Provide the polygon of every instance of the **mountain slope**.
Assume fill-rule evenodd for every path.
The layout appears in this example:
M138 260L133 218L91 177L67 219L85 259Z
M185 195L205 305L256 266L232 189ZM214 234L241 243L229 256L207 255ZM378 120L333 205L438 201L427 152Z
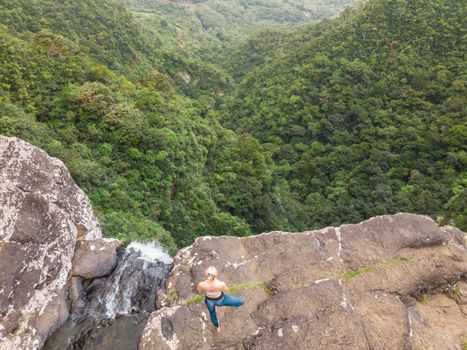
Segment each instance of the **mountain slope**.
M116 6L113 0L95 2L70 3L66 2L14 2L0 8L0 17L5 25L0 26L0 130L2 134L20 137L47 150L50 154L63 160L76 180L87 192L103 225L104 234L115 236L125 241L154 239L162 241L173 253L177 247L191 243L198 235L212 234L245 235L276 225L286 227L297 213L284 207L295 203L284 186L271 177L272 162L255 139L247 135L239 136L221 126L210 107L213 102L209 97L195 101L182 95L168 75L158 70L177 72L180 68L169 64L171 55L150 46L150 50L166 60L152 62L153 57L146 55L137 33L145 33L124 8ZM107 46L95 45L91 39L100 28L106 28ZM126 39L116 28L132 27L131 39ZM96 15L110 10L115 12L110 21ZM133 54L140 58L141 65L126 65L127 59L133 62ZM133 47L130 57L120 47ZM249 152L244 152L241 145L250 145ZM17 23L15 18L24 18L24 22Z
M456 224L466 227L465 201L466 195L466 104L465 26L466 6L454 0L432 1L374 0L346 12L339 18L300 31L287 42L281 44L279 57L256 68L244 80L226 107L224 121L228 127L249 132L260 140L282 170L280 174L285 177L307 206L314 211L312 221L321 225L336 224L346 221L355 222L374 215L401 211L422 212L456 219Z
M258 29L268 27L286 27L327 18L335 15L345 7L354 3L354 0L336 0L332 1L302 0L287 1L279 0L270 1L256 0L205 0L197 1L185 0L181 1L149 0L124 0L127 7L145 21L145 25L155 28L158 32L164 36L166 43L182 51L197 55L205 60L222 65L222 61L218 57L219 53L229 49L230 44L238 41Z
M153 53L157 43L144 36L142 28L134 25L132 16L119 0L107 0L103 2L94 0L84 0L79 2L67 1L56 2L51 0L39 1L12 0L0 4L0 22L19 33L37 32L43 29L47 29L55 33L60 34L81 46L82 50L86 49L91 56L112 67L122 69L123 65L140 64L144 62L144 56Z
M190 96L198 96L204 93L211 94L228 89L231 84L228 75L219 68L203 61L174 50L167 44L169 36L139 24L134 15L125 8L121 0L107 0L103 1L87 0L78 2L70 1L59 2L50 0L41 1L13 0L0 5L0 23L19 33L36 33L45 29L62 36L73 42L77 50L88 55L97 62L105 65L109 68L130 77L141 78L148 74L148 70L155 68L169 76L174 83L186 94ZM189 76L190 81L186 80L185 76Z
M198 235L248 235L274 229L296 231L346 221L357 221L374 215L404 210L440 216L464 228L466 224L465 77L464 6L452 0L433 3L427 1L373 0L349 10L339 18L296 30L270 29L262 31L231 51L229 60L224 56L222 68L207 62L197 53L177 48L162 27L145 27L146 22L130 13L116 0L70 2L14 0L0 5L0 133L21 137L63 160L79 184L87 191L106 233L128 241L158 239L172 250L191 243ZM235 96L222 96L236 84L226 70L242 81ZM215 107L226 100L221 126ZM179 25L167 21L167 32ZM219 51L212 50L212 60L219 59Z

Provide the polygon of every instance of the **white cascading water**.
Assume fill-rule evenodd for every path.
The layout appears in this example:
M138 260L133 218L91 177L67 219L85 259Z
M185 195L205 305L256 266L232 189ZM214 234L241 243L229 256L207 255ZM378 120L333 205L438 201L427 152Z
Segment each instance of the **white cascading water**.
M168 266L172 261L171 257L161 246L154 242L146 243L133 242L125 249L124 253L111 277L104 297L105 309L105 314L107 318L112 319L119 315L130 314L136 311L141 311L141 294L147 291L151 293L152 288L148 288L148 284L156 284L163 280L168 272Z
M132 242L125 250L135 250L141 253L140 259L141 258L149 262L161 261L166 264L171 264L173 260L171 256L167 252L165 249L155 242L142 243L138 242Z
M100 279L96 279L87 287L85 296L87 303L84 309L75 311L75 315L69 318L66 324L50 338L44 348L46 350L80 349L124 350L136 348L147 317L155 310L155 302L156 296L164 287L165 281L171 267L172 259L168 253L157 243L145 243L133 242L120 254L117 265L111 275Z

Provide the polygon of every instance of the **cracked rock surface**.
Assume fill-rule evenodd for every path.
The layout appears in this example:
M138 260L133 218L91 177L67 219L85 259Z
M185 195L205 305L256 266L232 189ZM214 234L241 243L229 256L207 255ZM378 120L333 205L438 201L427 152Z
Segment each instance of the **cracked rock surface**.
M140 340L140 350L167 349L419 349L461 349L467 338L466 298L467 294L467 253L464 233L450 226L440 227L430 217L403 213L376 217L358 224L301 233L273 232L246 238L224 237L201 237L191 246L180 251L174 260L174 266L167 282L166 293L158 296L158 302L163 308L151 314ZM222 308L217 311L223 329L219 334L211 325L206 307L194 291L196 284L204 278L204 271L211 264L219 270L219 277L235 290L231 293L245 297L245 304L239 308Z
M100 226L92 211L91 205L86 195L75 183L64 165L60 160L50 157L42 150L18 139L0 136L0 326L0 349L40 349L48 335L56 329L67 319L69 307L67 303L67 282L71 268L76 239L95 239L101 236Z

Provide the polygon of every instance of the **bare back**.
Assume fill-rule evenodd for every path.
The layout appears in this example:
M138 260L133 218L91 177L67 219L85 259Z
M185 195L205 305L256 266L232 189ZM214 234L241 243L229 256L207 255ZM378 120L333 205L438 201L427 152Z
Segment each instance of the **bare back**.
M228 288L226 284L218 279L213 279L215 280L207 280L199 283L196 289L200 292L205 292L206 296L210 298L216 298L220 296L221 296L222 292L226 292Z

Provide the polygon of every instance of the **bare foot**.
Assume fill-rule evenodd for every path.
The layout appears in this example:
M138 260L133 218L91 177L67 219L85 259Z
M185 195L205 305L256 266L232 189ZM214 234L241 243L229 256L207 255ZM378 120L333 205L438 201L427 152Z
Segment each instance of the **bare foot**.
M220 324L220 322L218 322L217 332L220 333L221 329Z

